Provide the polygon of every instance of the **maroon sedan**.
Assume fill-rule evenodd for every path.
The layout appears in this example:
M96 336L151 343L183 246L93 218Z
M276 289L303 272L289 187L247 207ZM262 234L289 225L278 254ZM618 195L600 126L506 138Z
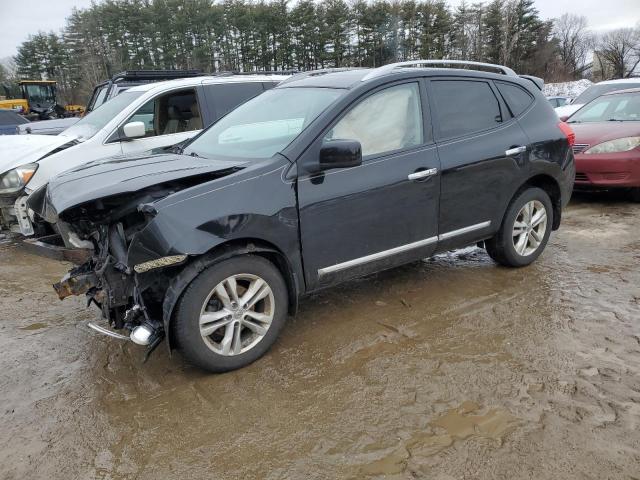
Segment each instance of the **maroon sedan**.
M573 147L576 160L576 174L575 185L576 189L606 189L621 188L630 189L634 199L640 201L640 87L602 95L583 107L571 116L568 121L575 133L576 137Z

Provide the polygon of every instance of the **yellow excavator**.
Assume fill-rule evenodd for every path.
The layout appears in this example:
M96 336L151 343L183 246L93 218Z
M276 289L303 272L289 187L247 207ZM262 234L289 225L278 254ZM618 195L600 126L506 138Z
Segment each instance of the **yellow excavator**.
M22 80L18 82L19 91L19 95L12 95L8 86L3 86L5 95L0 97L0 109L12 109L31 119L37 119L42 120L80 115L84 113L85 107L80 105L71 105L61 106L57 103L56 90L56 81L52 80Z

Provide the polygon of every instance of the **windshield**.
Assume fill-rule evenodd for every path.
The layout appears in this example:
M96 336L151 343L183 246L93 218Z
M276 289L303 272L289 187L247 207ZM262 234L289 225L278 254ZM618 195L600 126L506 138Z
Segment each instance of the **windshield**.
M30 103L36 106L50 106L55 104L55 87L52 85L25 84L24 87L26 91L27 98Z
M640 87L640 82L636 83L631 83L625 82L623 83L601 84L593 85L589 87L578 96L572 103L575 104L586 104L598 97L606 93L621 90Z
M128 91L104 103L62 133L65 135L76 136L80 139L86 140L92 137L99 131L107 125L111 120L136 99L141 96L144 92L134 92Z
M629 93L627 94L617 94L607 95L600 97L583 107L568 119L569 123L597 122L612 121L640 121L640 93Z
M345 91L341 89L321 88L282 88L270 90L252 99L235 109L193 140L185 149L185 153L211 158L227 157L231 159L244 159L269 158L282 150L288 145L324 110Z

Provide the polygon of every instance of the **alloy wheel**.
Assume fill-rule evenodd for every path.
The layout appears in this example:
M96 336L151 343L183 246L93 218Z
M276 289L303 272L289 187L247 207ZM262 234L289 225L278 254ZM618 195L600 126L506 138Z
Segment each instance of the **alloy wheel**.
M520 256L528 256L534 253L540 246L544 238L547 227L547 214L544 206L539 200L531 200L523 205L516 217L514 224L512 237L515 250Z
M274 318L275 299L271 288L266 281L258 276L250 274L237 274L229 277L220 282L209 294L202 307L199 320L200 333L205 343L211 350L220 355L229 356L239 355L248 351L260 342L266 334Z

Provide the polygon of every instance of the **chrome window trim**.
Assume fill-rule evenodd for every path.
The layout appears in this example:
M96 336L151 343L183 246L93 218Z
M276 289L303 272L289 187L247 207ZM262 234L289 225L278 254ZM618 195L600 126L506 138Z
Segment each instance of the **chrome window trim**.
M435 243L438 241L444 240L488 227L491 225L491 221L487 221L472 225L445 233L441 235L431 237L418 241L358 258L330 266L318 269L318 276L320 277L374 261Z

